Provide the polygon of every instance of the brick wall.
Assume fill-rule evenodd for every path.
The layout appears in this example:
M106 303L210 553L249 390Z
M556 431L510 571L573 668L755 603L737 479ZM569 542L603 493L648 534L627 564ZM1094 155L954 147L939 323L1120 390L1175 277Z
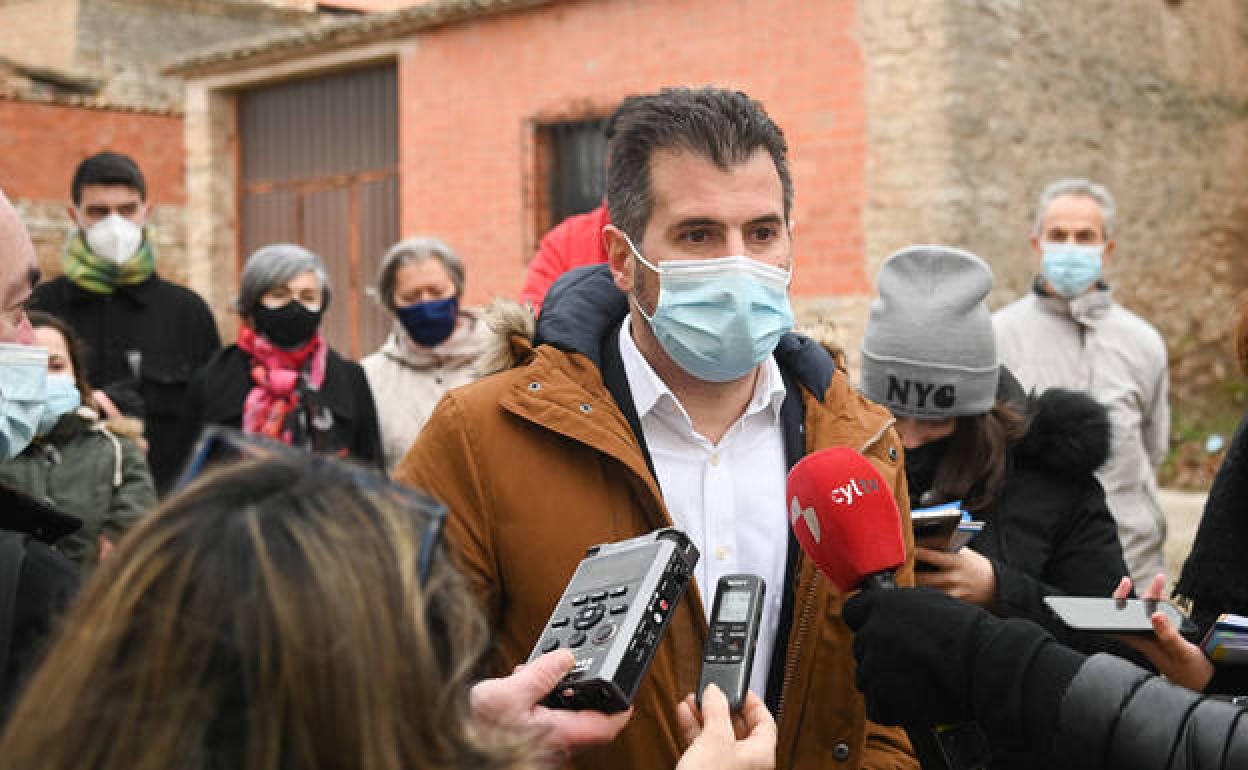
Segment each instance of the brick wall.
M122 152L134 158L144 172L153 209L151 218L161 271L173 280L185 281L188 274L185 251L185 161L182 120L175 116L114 111L0 100L0 187L14 202L30 230L45 274L60 273L59 256L72 224L65 210L70 198L69 185L78 162L94 153L106 149Z
M469 265L469 301L516 294L539 236L533 203L540 180L534 179L537 123L605 115L626 95L670 85L716 85L740 88L761 101L789 138L795 186L796 296L815 297L864 291L862 204L865 143L864 65L858 40L855 3L845 0L811 3L802 0L618 2L582 0L447 27L424 34L400 63L401 228L404 234L435 233L459 249Z
M1107 274L1122 301L1157 325L1169 344L1176 411L1241 413L1244 405L1228 402L1230 369L1223 340L1232 296L1248 284L1243 254L1248 244L1248 81L1248 50L1241 44L1248 10L1237 0L1168 3L1160 0L1095 0L1063 5L1058 13L1049 4L988 0L980 2L864 3L863 38L868 60L869 128L867 255L873 270L889 252L910 242L939 241L970 248L992 262L999 285L993 303L1000 305L1026 291L1036 266L1027 244L1037 196L1046 183L1061 176L1088 175L1106 184L1116 195L1120 213L1119 245Z

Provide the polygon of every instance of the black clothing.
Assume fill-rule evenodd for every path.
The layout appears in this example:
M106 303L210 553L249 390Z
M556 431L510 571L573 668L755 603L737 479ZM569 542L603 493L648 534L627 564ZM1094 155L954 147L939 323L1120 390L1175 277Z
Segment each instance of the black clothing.
M1198 639L1203 638L1221 613L1231 613L1248 616L1248 566L1243 559L1248 550L1248 514L1244 511L1248 496L1248 416L1240 422L1212 484L1197 532L1174 593L1191 601L1191 618L1198 630ZM1205 690L1210 694L1248 695L1248 666L1218 666L1214 677Z
M7 664L0 667L0 723L8 712L23 680L35 667L54 622L68 605L78 586L79 571L75 564L51 546L52 542L75 531L81 524L76 518L63 514L8 488L0 487L0 537L5 543L4 550L17 548L23 551L16 586L0 583L0 591L14 598L9 617L0 617L0 634L7 634ZM8 603L0 599L0 606Z
M1248 550L1248 511L1244 508L1248 502L1248 416L1240 423L1213 481L1193 544L1175 589L1175 594L1190 599L1193 605L1192 619L1203 632L1224 612L1248 615L1248 563L1243 559Z
M1003 617L1022 617L1047 625L1055 624L1042 598L1051 595L1110 596L1127 571L1115 523L1106 506L1104 492L1092 473L1109 457L1110 427L1105 408L1083 394L1053 388L1027 402L1027 434L1009 449L1006 483L989 509L976 513L987 525L969 546L991 560L997 578L996 613ZM935 462L920 448L913 458L907 453L906 464L911 500L922 500L935 472ZM1070 641L1086 646L1087 639Z
M866 698L869 717L899 723L956 723L974 718L996 745L1016 744L1041 754L1049 767L1077 770L1213 770L1248 767L1248 711L1228 703L1205 698L1110 655L1086 657L1055 642L1044 629L1027 621L998 619L979 608L930 590L863 591L847 600L842 616L855 632L858 683Z
M88 382L106 392L124 412L143 418L149 447L148 461L158 491L164 493L176 478L197 434L187 431L185 408L190 377L221 345L213 314L195 292L154 275L137 285L119 287L111 294L90 293L63 276L35 287L29 306L65 320L84 344Z
M327 354L324 380L319 391L309 392L300 405L310 407L317 416L307 422L312 448L318 453L348 458L362 464L384 470L384 460L376 411L371 391L362 368L358 364L343 359L331 349ZM188 406L189 432L196 436L205 425L221 425L241 430L244 403L254 384L251 375L250 355L236 345L230 345L217 353L192 379Z

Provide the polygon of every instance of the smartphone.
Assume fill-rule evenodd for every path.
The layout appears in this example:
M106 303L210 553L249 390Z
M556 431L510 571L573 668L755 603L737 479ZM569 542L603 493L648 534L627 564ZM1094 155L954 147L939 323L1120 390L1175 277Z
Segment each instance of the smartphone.
M765 581L757 575L735 574L721 577L717 585L704 653L701 679L697 692L699 706L705 689L712 681L724 693L734 713L740 712L747 694L751 677L754 655L766 591Z
M1046 604L1069 629L1102 633L1153 633L1150 616L1157 611L1163 612L1185 637L1196 632L1194 624L1169 602L1157 600L1086 597L1052 596L1044 598Z

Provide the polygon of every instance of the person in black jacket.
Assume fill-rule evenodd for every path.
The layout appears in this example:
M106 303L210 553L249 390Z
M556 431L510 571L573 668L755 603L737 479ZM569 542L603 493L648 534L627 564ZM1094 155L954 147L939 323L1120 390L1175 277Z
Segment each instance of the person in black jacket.
M385 467L374 400L362 368L332 351L318 329L331 297L327 273L319 256L295 244L277 244L263 247L252 254L244 268L236 307L242 318L236 343L221 350L195 375L191 387L189 410L194 432L209 424L233 427L315 452L349 458L360 463L381 468Z
M1058 643L1046 630L1024 619L999 619L981 609L929 589L860 592L847 601L842 617L855 632L856 683L865 696L868 718L886 724L949 724L974 719L995 744L1021 746L1035 752L1051 766L1071 770L1225 770L1248 767L1248 713L1242 706L1206 697L1172 684L1110 654L1084 655Z
M953 553L919 545L915 560L927 568L917 574L917 582L1010 617L1025 617L1044 623L1051 617L1041 599L1050 594L1110 596L1126 569L1115 526L1093 472L1109 457L1110 427L1106 410L1086 395L1056 389L1028 399L1011 375L998 364L990 317L983 301L992 285L991 271L976 255L945 247L915 247L895 253L882 267L879 280L880 299L873 304L863 343L863 392L892 410L906 451L905 465L913 509L955 501L987 525L969 547Z
M184 412L190 376L221 347L215 320L207 305L195 292L160 278L156 271L154 248L146 221L149 208L144 177L134 161L126 156L106 151L85 159L77 168L71 185L72 205L68 210L79 229L68 242L62 258L63 275L35 288L30 307L47 312L67 322L85 345L90 385L103 392L120 411L144 419L149 447L148 460L158 491L168 491L196 435L187 432Z
M905 465L912 508L955 502L986 525L970 546L951 553L921 542L916 546L916 583L984 607L1003 617L1026 618L1049 626L1065 640L1089 651L1110 650L1144 660L1112 639L1070 637L1052 617L1042 599L1052 595L1109 596L1127 570L1115 524L1093 472L1109 457L1110 425L1106 410L1086 395L1054 388L1030 399L997 359L991 319L983 301L993 284L990 268L972 253L925 245L902 250L883 263L879 279L880 300L873 304L863 343L863 394L891 409L906 452ZM1029 759L1001 754L993 766L1025 767Z

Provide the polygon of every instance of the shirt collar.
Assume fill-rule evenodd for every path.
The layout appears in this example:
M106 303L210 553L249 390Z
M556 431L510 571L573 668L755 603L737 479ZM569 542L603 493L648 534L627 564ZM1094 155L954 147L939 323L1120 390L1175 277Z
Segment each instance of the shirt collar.
M639 419L645 418L663 402L669 402L688 420L682 405L640 352L631 334L631 316L624 317L619 337L620 352ZM769 355L763 363L754 391L743 416L750 416L767 410L773 419L778 419L786 395L785 384L774 355Z

